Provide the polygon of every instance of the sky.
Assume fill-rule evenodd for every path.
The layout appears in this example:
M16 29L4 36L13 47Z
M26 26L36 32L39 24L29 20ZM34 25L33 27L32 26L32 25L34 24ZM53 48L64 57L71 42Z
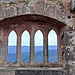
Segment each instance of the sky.
M51 45L57 45L57 36L54 30L51 30L48 35L48 43L49 47ZM35 46L43 46L43 35L41 31L39 29L35 34L35 39L34 37L35 43L34 42ZM30 36L27 30L25 30L22 35L21 38L21 45L24 46L29 46L30 44ZM15 32L16 31L11 31L8 37L8 45L11 46L15 46L17 42L17 36Z

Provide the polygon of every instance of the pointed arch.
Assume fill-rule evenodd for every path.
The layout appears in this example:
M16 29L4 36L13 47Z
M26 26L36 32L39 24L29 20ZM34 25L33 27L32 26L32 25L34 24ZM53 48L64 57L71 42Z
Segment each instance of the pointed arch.
M43 35L41 31L39 30L37 30L34 37L34 61L37 62L43 62L44 61L43 58L44 60L43 53L44 55L43 51L44 53L43 48ZM37 41L37 39L38 39L38 40Z
M17 35L15 31L13 30L9 33L8 38L8 62L16 62L16 52L17 40Z
M24 62L30 62L30 35L28 31L26 30L22 33L21 40L21 61Z
M48 35L48 61L51 62L58 62L58 51L57 48L58 50L57 39L57 35L55 31L53 30L51 30Z

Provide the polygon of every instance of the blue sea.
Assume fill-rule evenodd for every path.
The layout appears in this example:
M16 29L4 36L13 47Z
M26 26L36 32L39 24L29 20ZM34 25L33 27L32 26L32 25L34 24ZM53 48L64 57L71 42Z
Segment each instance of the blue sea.
M51 62L58 62L58 53L57 46L48 46L48 61ZM44 55L43 46L35 46L34 49L34 61L37 62L44 62L44 56L43 58ZM22 46L21 49L21 61L24 62L30 62L30 47L28 46ZM16 46L9 46L8 49L8 62L16 62Z

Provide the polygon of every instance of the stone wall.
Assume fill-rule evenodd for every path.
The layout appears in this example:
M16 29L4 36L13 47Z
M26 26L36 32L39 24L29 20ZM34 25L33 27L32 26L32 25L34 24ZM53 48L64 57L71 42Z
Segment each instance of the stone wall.
M20 15L31 14L37 14L46 16L54 18L65 23L71 24L70 23L72 22L69 22L69 20L67 18L68 15L70 15L70 10L69 12L70 6L70 2L71 0L64 1L62 0L39 0L41 1L37 0L21 0L23 1L19 0L13 0L15 1L10 0L4 1L6 0L1 0L0 3L0 11L1 9L0 14L0 18L1 20L6 18Z
M47 70L41 69L42 70L36 69L38 70L34 69L36 70L32 69L34 70L23 70L25 69L21 70L9 70L1 69L0 71L0 75L65 75L65 71L63 70L49 70L45 69Z
M59 71L57 70L58 71L54 70L16 70L15 75L65 75L64 71L60 70Z
M0 75L15 75L15 71L13 70L12 70L0 69Z
M64 64L64 69L65 69L66 73L66 75L75 75L75 71L74 73L75 69L75 14L69 10L72 10L70 9L71 5L71 0L0 0L0 20L3 20L10 17L22 15L32 14L36 14L45 16L53 18L66 24L66 26L64 30L63 31L64 39L62 41L62 51L64 52L64 56L62 64ZM0 59L3 59L1 60L0 61L1 64L3 60L4 62L4 58L5 59L3 55L5 55L5 43L2 43L6 40L1 40L5 37L3 37L3 33L2 31L3 29L0 25L0 44L2 44L0 48ZM60 72L57 72L57 75L63 75L63 73L60 74ZM18 71L16 71L16 75L20 75ZM55 71L54 74L53 72L49 72L51 73L54 75L55 75ZM22 71L23 73L24 75L24 71ZM63 63L67 63L65 64ZM37 71L36 73L38 73ZM44 73L43 71L42 73ZM21 71L20 72L21 74Z

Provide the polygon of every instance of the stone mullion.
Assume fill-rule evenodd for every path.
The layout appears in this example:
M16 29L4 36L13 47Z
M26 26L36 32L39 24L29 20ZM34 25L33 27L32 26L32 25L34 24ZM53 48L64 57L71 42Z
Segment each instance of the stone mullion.
M47 66L48 60L48 36L45 35L44 38L44 61Z
M60 36L57 36L57 44L58 56L58 62L59 62L63 61L61 60L62 58L61 53L62 55L61 44L60 39L61 41Z
M30 54L31 62L31 66L34 62L34 35L31 35L30 40Z
M21 36L18 36L17 39L17 63L18 65L21 61Z

